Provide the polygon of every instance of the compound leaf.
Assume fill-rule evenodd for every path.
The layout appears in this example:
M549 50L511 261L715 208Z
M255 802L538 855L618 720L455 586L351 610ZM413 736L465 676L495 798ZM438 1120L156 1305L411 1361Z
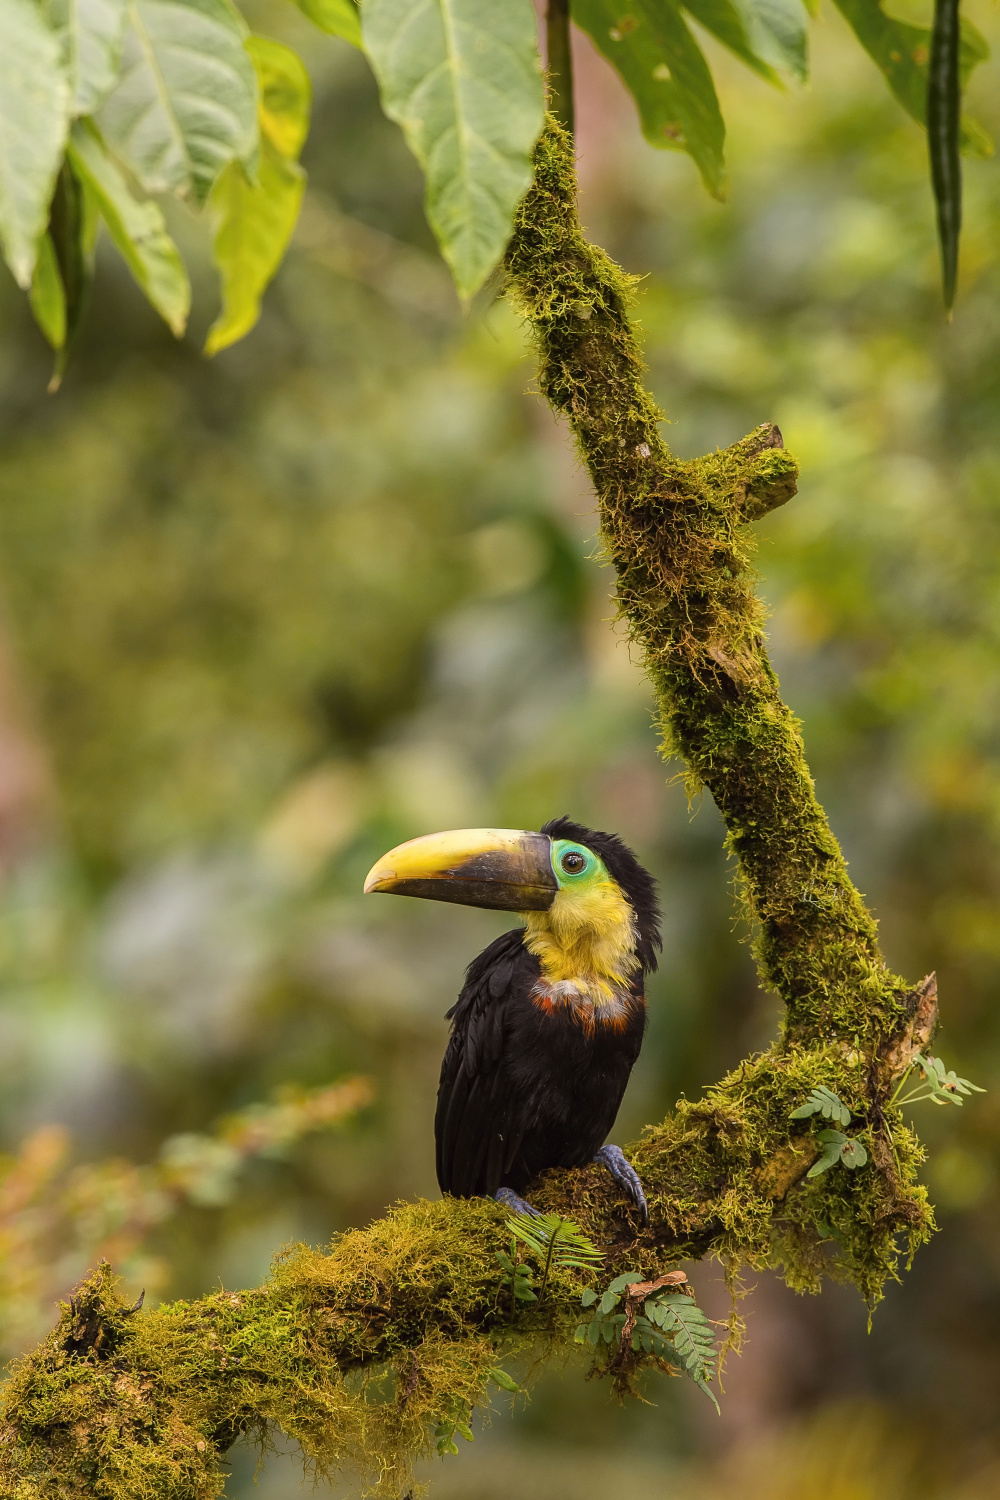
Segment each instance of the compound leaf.
M41 240L46 228L48 208L66 139L70 98L69 84L61 58L59 40L32 0L0 0L0 249L19 287L30 288Z
M152 201L138 202L133 198L119 169L109 157L97 132L88 122L78 121L73 128L67 152L69 161L76 176L92 196L113 240L148 299L178 338L184 332L190 305L190 288L186 271L177 248L167 234L161 209Z
M479 0L364 0L361 13L364 44L376 74L386 115L398 122L426 177L426 214L463 299L472 296L495 266L509 240L514 212L531 181L531 152L542 126L544 103L537 49L537 23L531 0L508 0L488 7Z
M686 151L695 162L709 191L716 197L723 197L725 129L708 64L673 0L632 0L624 14L621 0L572 0L572 17L619 72L636 101L645 138L657 147Z
M222 171L233 159L252 166L258 145L257 92L254 70L245 46L246 24L227 0L130 0L121 75L100 110L99 121L104 138L149 192L173 192L202 203Z

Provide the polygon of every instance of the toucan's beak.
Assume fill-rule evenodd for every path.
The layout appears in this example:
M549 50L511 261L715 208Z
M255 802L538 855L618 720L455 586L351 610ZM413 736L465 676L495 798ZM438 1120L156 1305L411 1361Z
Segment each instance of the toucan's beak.
M467 829L432 834L411 840L390 851L375 864L365 882L364 891L409 895L479 907L518 911L548 909L559 888L551 866L551 842L547 834L505 829Z

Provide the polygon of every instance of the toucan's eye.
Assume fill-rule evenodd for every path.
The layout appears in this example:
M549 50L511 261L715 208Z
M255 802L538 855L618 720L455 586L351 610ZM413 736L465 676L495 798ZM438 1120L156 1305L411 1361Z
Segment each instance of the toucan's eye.
M565 853L562 857L560 862L562 868L566 873L575 874L583 870L586 864L586 860L584 856L578 852L572 850Z

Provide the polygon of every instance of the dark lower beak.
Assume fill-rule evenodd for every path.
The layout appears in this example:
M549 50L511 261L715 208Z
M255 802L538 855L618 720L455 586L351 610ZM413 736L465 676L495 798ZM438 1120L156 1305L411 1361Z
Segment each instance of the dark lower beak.
M365 893L396 893L486 908L519 911L548 909L559 889L551 865L551 844L548 836L534 832L499 829L474 829L437 833L408 841L385 854L370 871L364 886Z

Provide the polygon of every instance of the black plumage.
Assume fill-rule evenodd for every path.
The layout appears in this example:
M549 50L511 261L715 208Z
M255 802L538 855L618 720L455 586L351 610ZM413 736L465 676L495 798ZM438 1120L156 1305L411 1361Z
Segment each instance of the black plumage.
M459 1196L492 1195L503 1186L520 1195L533 1177L548 1167L575 1167L591 1161L611 1130L642 1041L646 1020L643 976L655 969L660 939L655 883L620 839L561 818L544 825L543 834L583 844L600 857L634 909L637 929L636 955L639 961L625 1005L606 1023L596 1011L594 1024L585 1026L569 1007L542 1008L531 995L542 974L539 960L524 945L521 928L503 934L471 963L458 1001L448 1014L453 1026L442 1068L435 1124L438 1178L441 1189Z

